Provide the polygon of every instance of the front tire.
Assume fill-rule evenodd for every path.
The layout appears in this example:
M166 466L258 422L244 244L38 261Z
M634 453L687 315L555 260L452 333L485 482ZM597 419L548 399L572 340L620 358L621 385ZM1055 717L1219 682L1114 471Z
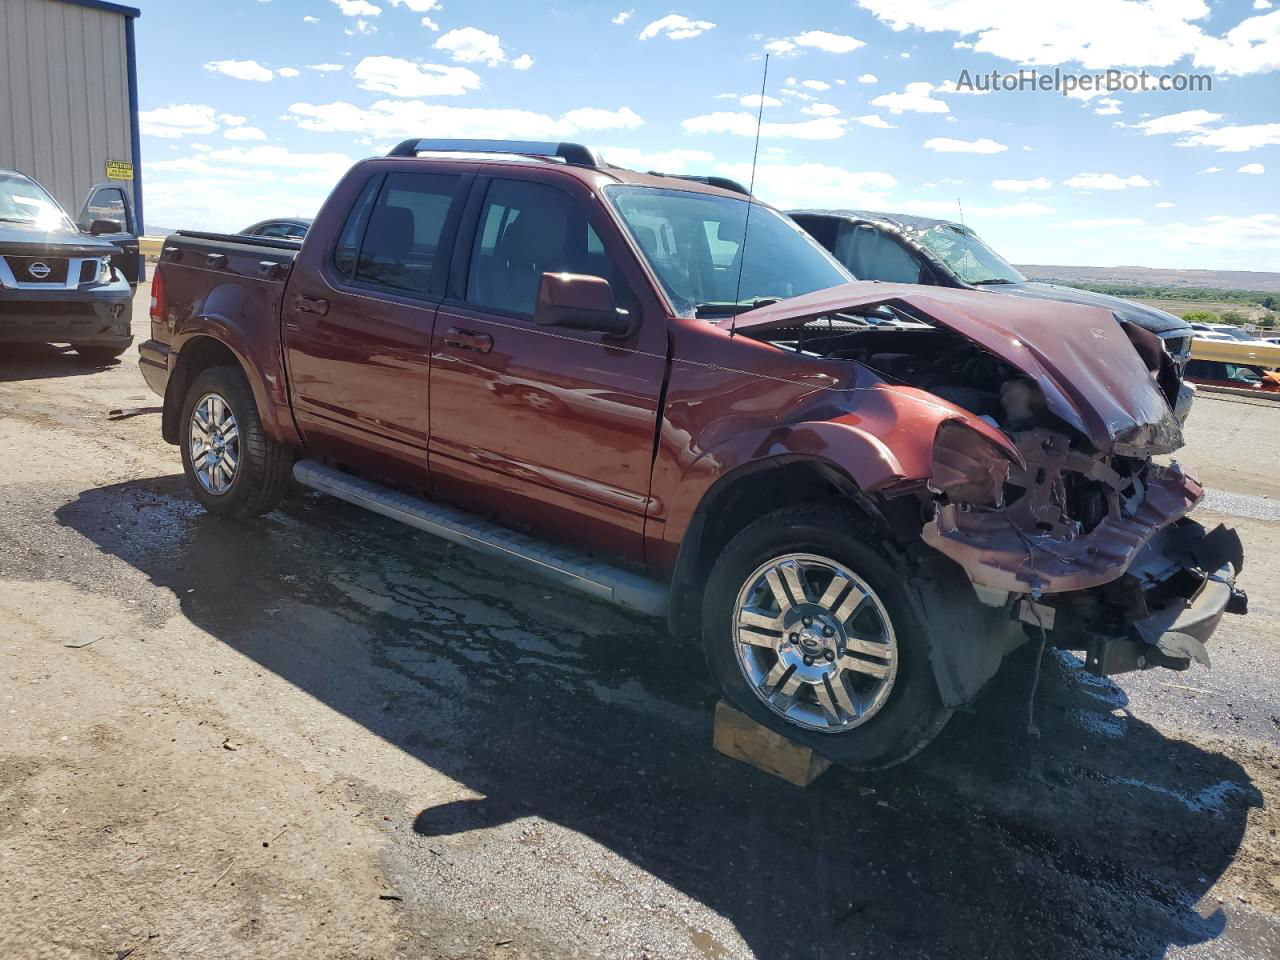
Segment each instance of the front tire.
M195 498L212 514L229 517L253 517L270 511L286 492L291 477L292 450L267 438L248 381L238 367L224 366L207 369L194 378L182 406L180 444L185 473Z
M863 770L880 769L906 760L932 741L951 715L939 696L929 657L930 643L908 597L903 565L877 548L864 516L844 504L786 507L760 518L741 531L723 551L708 580L704 601L703 638L708 662L728 701L758 722L846 766Z

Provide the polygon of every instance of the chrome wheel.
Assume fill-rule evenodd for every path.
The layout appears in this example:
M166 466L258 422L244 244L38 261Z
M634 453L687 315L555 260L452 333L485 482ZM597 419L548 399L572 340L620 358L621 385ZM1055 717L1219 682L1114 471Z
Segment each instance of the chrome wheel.
M214 495L223 495L229 491L235 479L240 460L240 446L237 420L226 401L216 393L208 393L200 397L192 410L189 427L189 457L196 477L203 488Z
M897 675L898 653L893 626L884 605L867 583L841 564L817 555L790 554L765 562L747 580L737 598L734 614L735 646L741 671L754 692L771 710L798 726L821 732L841 733L866 722L885 704Z

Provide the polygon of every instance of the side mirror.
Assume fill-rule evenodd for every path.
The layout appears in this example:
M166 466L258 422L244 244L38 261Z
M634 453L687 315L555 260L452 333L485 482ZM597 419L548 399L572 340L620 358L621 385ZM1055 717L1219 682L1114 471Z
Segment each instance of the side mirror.
M95 219L90 222L88 230L90 234L95 236L103 234L120 233L125 229L120 221L112 219Z
M597 276L562 273L544 273L541 278L533 321L539 325L594 331L613 336L624 336L632 330L633 322L626 312L617 310L609 281Z

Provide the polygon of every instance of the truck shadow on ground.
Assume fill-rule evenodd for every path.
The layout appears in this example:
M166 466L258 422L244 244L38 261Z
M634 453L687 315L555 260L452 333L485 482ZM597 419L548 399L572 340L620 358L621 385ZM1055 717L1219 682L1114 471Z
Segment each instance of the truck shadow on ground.
M1231 863L1260 792L1231 758L1163 735L1125 711L1122 689L1082 674L1069 657L1047 656L1036 710L1043 736L1031 741L1025 731L1031 651L1015 656L971 714L958 714L932 747L903 767L870 776L834 770L805 792L715 754L710 748L712 691L698 650L672 641L658 625L512 575L510 569L323 497L297 496L256 524L230 524L204 516L189 500L181 476L90 489L57 511L59 520L173 592L193 624L481 796L423 808L396 842L417 876L401 875L407 907L431 911L434 844L446 843L453 873L463 870L481 898L528 895L502 886L489 829L533 817L561 824L660 880L641 891L567 866L547 882L597 884L600 912L635 910L638 898L659 897L652 926L683 934L680 955L735 956L739 954L683 921L664 884L728 920L756 956L774 958L881 956L1159 958L1171 947L1214 940L1228 923L1219 907L1196 905ZM609 936L584 916L583 927L601 940L576 942L579 954L639 955L640 950L604 948Z
M91 374L122 363L118 358L104 363L91 363L80 357L71 347L46 344L0 344L0 382L35 380Z

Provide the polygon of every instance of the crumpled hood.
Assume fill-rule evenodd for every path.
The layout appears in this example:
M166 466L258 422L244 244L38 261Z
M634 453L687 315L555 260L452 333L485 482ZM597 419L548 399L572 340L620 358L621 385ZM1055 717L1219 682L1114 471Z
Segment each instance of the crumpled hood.
M0 221L0 255L7 254L22 256L105 256L117 249L114 243L70 228L52 229L33 225Z
M1174 332L1178 332L1188 337L1192 335L1190 325L1180 318L1160 310L1132 301L1101 293L1042 282L1029 281L1024 283L994 284L982 287L989 292L1003 293L1030 298L1103 307L1121 319L1161 336Z
M872 309L881 304L896 306L966 337L1025 373L1041 386L1048 409L1087 436L1099 450L1127 455L1146 455L1170 452L1183 445L1181 431L1167 400L1109 309L1016 297L992 297L981 291L865 281L834 287L748 311L738 316L735 329L745 334L754 329L783 328L835 313Z

